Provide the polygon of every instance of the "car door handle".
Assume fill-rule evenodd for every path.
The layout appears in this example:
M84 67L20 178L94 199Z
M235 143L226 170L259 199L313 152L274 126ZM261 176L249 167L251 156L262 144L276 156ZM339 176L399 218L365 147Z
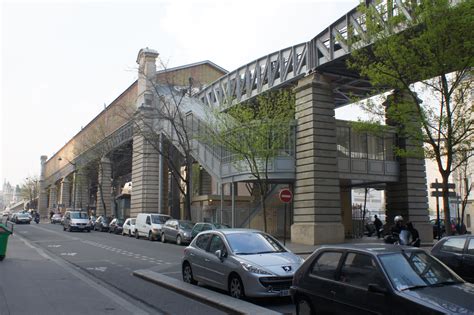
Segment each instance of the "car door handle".
M205 262L210 262L210 260L206 258L205 257Z
M331 295L334 296L336 295L336 292L334 291L330 291Z

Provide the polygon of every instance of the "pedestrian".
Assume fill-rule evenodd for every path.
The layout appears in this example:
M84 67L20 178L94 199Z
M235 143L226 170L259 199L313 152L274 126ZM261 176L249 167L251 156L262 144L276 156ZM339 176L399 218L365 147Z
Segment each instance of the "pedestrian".
M374 215L374 224L376 231L377 234L377 238L380 239L382 232L382 228L383 224L381 220L379 219L377 215Z
M50 221L53 216L55 214L53 210L51 210L49 214L50 214Z
M406 226L411 235L411 242L408 244L411 245L409 246L420 247L420 240L418 231L416 230L411 222L407 222Z

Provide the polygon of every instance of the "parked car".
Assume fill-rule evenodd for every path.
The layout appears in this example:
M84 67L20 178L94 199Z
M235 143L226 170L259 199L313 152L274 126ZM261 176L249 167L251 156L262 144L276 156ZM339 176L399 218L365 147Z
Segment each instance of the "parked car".
M150 241L157 240L161 235L161 230L164 223L171 218L170 216L161 214L143 213L139 213L136 219L135 228L135 232L134 234L137 239L141 236L147 237Z
M228 225L216 223L202 222L198 222L197 224L196 222L191 232L191 239L195 239L193 238L198 234L203 231L219 229L227 228L231 228Z
M15 223L18 224L30 224L32 218L28 213L18 212L19 213L14 213L11 218L10 221Z
M108 218L103 216L99 216L96 220L94 224L94 230L96 231L107 232L109 229L109 220Z
M181 245L185 243L188 244L191 242L191 232L193 228L194 224L190 221L184 220L178 220L173 219L166 221L162 228L161 235L161 240L164 244L167 241L171 241L176 242L177 245Z
M431 250L431 254L443 262L465 280L474 283L474 236L470 235L462 235L460 236L456 236L446 237L439 241Z
M62 215L58 213L55 214L54 213L50 220L51 224L61 223L62 219Z
M297 314L333 313L342 314L417 314L473 313L474 309L474 285L465 282L451 270L422 249L385 244L342 244L344 245L324 246L316 250L295 273L291 290L292 298L296 306Z
M251 297L268 297L289 296L289 291L294 272L300 267L304 260L286 249L281 243L271 236L261 231L246 229L221 229L202 232L196 236L189 246L185 248L182 260L182 271L183 281L193 284L200 282L229 292L230 295L236 298Z
M76 211L66 211L64 215L63 231L69 230L67 231L71 232L75 230L91 232L91 227L89 222L87 213L86 212Z
M112 220L109 225L109 233L120 234L121 234L123 229L124 219L122 219L116 218Z
M130 237L134 235L135 231L135 225L136 219L134 218L130 218L126 219L123 225L122 234L123 235L127 235Z

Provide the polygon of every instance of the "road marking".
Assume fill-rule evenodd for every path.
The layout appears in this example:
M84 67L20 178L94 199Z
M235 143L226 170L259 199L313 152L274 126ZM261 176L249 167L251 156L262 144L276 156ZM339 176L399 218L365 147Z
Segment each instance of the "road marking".
M62 246L60 245L49 245L46 247L51 248L57 248Z
M72 252L70 253L62 253L59 255L64 256L74 256L78 254L73 252Z

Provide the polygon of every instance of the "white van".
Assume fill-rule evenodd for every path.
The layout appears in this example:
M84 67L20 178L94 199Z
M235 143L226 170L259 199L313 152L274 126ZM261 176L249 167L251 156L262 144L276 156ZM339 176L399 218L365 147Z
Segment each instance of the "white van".
M149 213L141 213L137 215L135 226L135 230L134 234L137 239L141 236L147 237L151 241L158 240L161 235L161 230L164 223L172 217L168 215Z

